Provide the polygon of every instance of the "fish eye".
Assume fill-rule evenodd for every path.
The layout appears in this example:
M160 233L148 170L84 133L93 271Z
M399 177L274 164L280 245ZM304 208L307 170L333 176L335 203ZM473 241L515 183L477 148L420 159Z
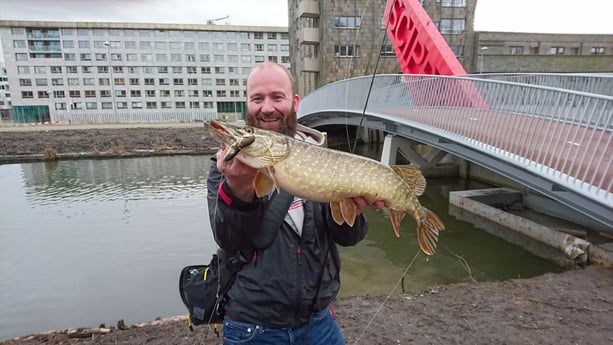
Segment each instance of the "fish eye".
M247 134L253 134L254 132L253 128L251 127L245 127L244 129Z

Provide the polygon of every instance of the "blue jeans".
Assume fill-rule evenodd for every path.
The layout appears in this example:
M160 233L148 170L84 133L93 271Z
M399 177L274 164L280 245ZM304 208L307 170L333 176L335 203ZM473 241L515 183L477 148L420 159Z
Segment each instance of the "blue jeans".
M224 345L240 344L263 345L289 344L296 345L344 345L345 343L339 328L332 316L329 308L324 308L323 310L314 315L310 323L294 329L284 329L267 327L260 325L240 322L225 318L223 330L224 338Z

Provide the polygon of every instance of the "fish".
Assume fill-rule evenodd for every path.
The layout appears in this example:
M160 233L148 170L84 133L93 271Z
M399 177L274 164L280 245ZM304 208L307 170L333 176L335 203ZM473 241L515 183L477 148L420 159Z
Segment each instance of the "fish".
M329 203L333 220L340 225L346 222L349 226L353 226L357 213L357 208L352 198L362 196L370 203L380 200L384 201L395 236L400 237L400 225L407 213L416 221L418 246L425 255L434 255L440 231L445 229L444 224L435 213L421 205L418 198L426 189L426 180L419 168L412 166L388 166L370 158L315 145L278 133L240 123L233 123L211 120L205 124L211 136L225 148L224 160L237 159L246 165L258 170L254 183L255 193L259 197L280 189L295 196L316 202Z

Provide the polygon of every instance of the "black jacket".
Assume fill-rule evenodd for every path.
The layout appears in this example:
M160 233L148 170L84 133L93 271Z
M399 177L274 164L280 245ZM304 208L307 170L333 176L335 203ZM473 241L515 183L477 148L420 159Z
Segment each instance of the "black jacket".
M242 321L276 328L293 328L306 324L310 319L312 311L320 311L333 301L340 289L340 259L336 244L347 246L355 245L366 236L367 224L364 216L358 217L353 227L344 224L340 226L333 221L328 204L305 201L303 230L301 237L284 221L277 237L267 249L256 250L251 261L238 272L236 279L228 293L229 300L226 305L226 312ZM216 167L214 156L207 182L209 212L212 230L217 244L228 252L234 253L243 247L250 247L249 242L257 234L264 210L268 201L268 197L259 198L250 203L244 202L234 197L229 189L222 182L222 176ZM313 310L311 308L324 258L329 245L331 245L320 288Z

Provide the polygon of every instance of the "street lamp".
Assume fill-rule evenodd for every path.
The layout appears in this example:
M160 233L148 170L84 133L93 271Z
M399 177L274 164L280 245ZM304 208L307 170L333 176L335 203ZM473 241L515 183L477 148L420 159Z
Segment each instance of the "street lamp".
M479 73L482 74L483 70L483 59L484 52L488 50L489 48L486 46L482 47L480 49L479 55L480 53L480 68Z
M52 110L52 105L54 105L54 101L53 103L52 99L49 103L49 114L50 122L53 123ZM45 92L47 94L49 99L51 99L52 95L53 95L53 91L49 90Z
M105 41L103 45L107 47L107 52L109 64L110 80L111 89L112 95L112 105L113 113L115 118L115 122L119 121L118 120L117 110L115 98L114 80L112 62L110 48L110 43L109 41Z

